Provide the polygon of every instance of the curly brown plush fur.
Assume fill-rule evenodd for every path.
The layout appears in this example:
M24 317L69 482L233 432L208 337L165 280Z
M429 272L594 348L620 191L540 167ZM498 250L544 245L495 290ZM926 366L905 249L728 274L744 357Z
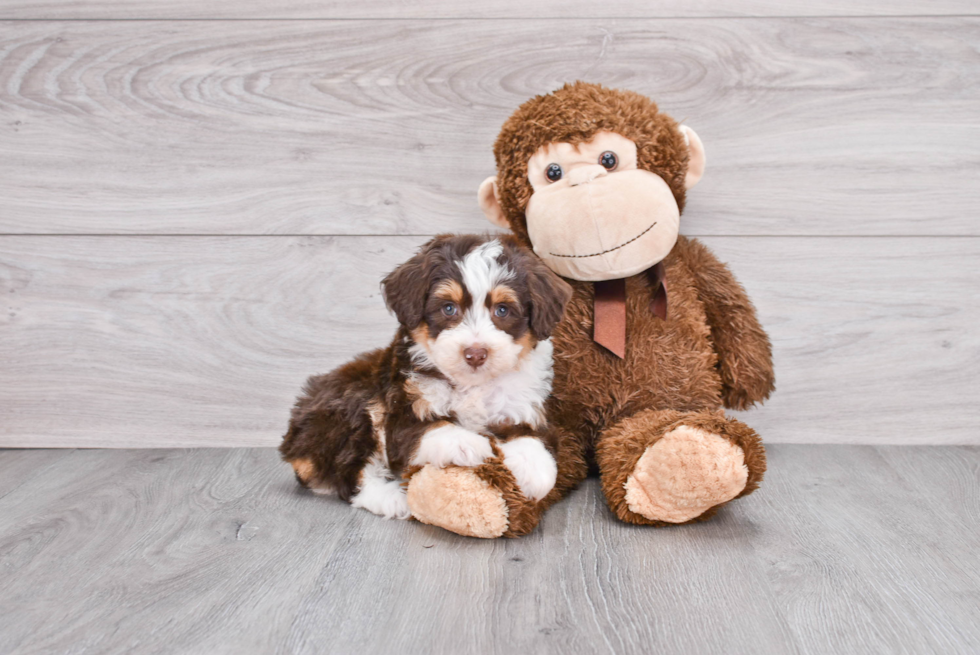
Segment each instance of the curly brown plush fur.
M686 457L706 457L728 443L728 462L746 472L734 497L753 492L765 472L765 453L760 439L747 425L723 415L722 406L741 410L766 399L775 388L770 343L743 288L721 262L697 240L680 237L664 262L669 300L668 319L662 320L649 311L654 292L649 277L643 273L626 278L627 316L625 358L617 358L593 341L593 283L569 280L575 293L552 337L555 349L555 374L549 419L565 433L559 449L559 483L542 505L553 503L586 476L589 462L599 467L609 507L624 521L658 525L667 523L634 512L626 498L632 492L635 507L645 507L645 497L656 506L658 493L686 493L691 490L650 491L663 473L664 462L691 463ZM668 184L680 209L684 206L688 148L676 122L659 111L654 103L638 93L611 90L597 85L577 83L527 101L505 123L495 145L497 201L513 232L530 247L525 212L533 191L527 176L527 162L542 145L555 142L587 143L599 131L611 131L631 139L637 145L638 167L657 174ZM703 520L728 501L728 497L702 511L693 500L688 505L700 514L669 523ZM695 486L703 471L687 481L664 483ZM657 451L649 451L668 433L671 439ZM689 464L710 471L711 461ZM670 516L684 516L679 509Z
M688 162L688 149L675 121L670 117L657 111L657 106L648 98L632 91L612 91L601 86L579 82L567 85L551 94L536 97L524 103L504 124L494 146L501 206L515 234L529 245L524 211L533 192L527 177L527 162L541 145L558 142L579 143L587 141L600 131L612 131L637 143L638 167L659 174L669 186L681 211L685 202L684 180Z

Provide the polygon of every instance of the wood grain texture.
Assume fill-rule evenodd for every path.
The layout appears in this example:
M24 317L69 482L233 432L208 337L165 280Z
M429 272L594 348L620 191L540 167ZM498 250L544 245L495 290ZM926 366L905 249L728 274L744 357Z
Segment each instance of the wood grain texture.
M949 511L960 524L975 527L980 525L980 497L974 492L980 479L980 450L969 447L952 448L918 448L914 449L894 448L883 448L879 451L886 462L901 476L903 485L907 488L920 488L935 487L929 491L929 496L939 501ZM942 484L934 485L933 480L943 480Z
M281 18L301 19L372 18L501 18L635 17L657 18L680 17L824 16L918 16L978 13L976 4L967 0L941 0L925 3L912 0L859 0L848 2L825 0L794 3L775 0L741 0L734 2L719 0L615 0L599 3L582 0L548 0L531 3L514 0L496 0L492 2L462 3L449 0L414 0L395 2L388 0L361 0L357 3L326 0L312 4L302 0L278 0L274 3L260 0L226 0L198 3L182 0L45 0L35 2L6 0L0 10L0 19L187 19L258 19Z
M275 445L285 429L289 407L307 375L326 372L359 352L388 344L396 326L379 297L378 281L425 240L420 237L0 237L0 446L127 446ZM980 444L980 381L974 372L980 368L980 268L980 240L957 238L767 238L709 237L703 241L731 266L754 299L775 346L777 392L764 408L741 415L770 442Z
M934 468L913 481L905 478L885 461L899 456L915 467L933 462L939 457L965 457L975 468L980 460L978 449L796 446L770 449L764 497L739 507L757 529L754 538L754 553L765 565L768 582L803 653L904 653L975 652L980 645L980 577L975 564L980 538L975 522L959 521L956 499L976 504L980 487L980 476L974 475L960 497L950 479Z
M710 523L664 529L624 525L606 509L594 478L549 511L536 531L523 539L486 541L464 538L415 522L386 521L338 501L298 490L290 472L271 449L38 451L61 459L0 500L1 650L6 653L62 652L149 653L453 653L478 651L489 653L786 653L975 652L980 646L975 525L956 520L957 502L980 503L980 476L953 483L930 463L962 459L980 465L979 449L778 445L771 448L767 481L756 494L732 504ZM921 473L921 484L911 484L885 461L896 458ZM11 453L0 450L0 468Z
M691 196L684 229L703 235L980 235L975 215L980 202L977 117L980 113L980 20L972 18L655 19L254 22L0 22L0 233L155 234L423 234L486 229L474 199L477 185L494 170L490 147L502 121L525 99L579 78L648 93L670 113L698 130L708 148L709 172ZM149 4L69 5L145 11ZM211 11L212 3L167 3L166 7ZM400 9L427 11L410 2Z
M272 445L284 430L293 398L308 374L331 369L355 353L389 343L396 324L386 312L379 288L381 276L412 254L422 238L183 238L149 237L89 238L6 237L1 257L5 310L2 316L0 429L14 441L1 444L42 446L54 434L61 446L79 441L93 445Z
M259 629L268 622L282 624L294 612L354 516L299 496L279 467L274 451L221 449L192 451L113 451L111 460L106 451L77 451L33 485L23 487L2 499L3 536L0 549L6 577L0 645L2 652L274 652L280 645L276 635ZM12 570L23 583L10 587Z
M980 333L976 328L980 315L980 270L973 264L980 256L980 239L853 238L747 239L707 238L703 239L731 266L757 306L764 326L773 338L777 391L764 407L741 415L768 440L800 443L809 442L908 444L980 444L980 406L968 399L980 397Z
M59 462L73 451L66 449L56 451L27 449L20 450L11 449L3 450L0 456L0 499L24 483L42 474L46 468Z
M746 541L752 527L725 518L700 530L685 527L677 531L648 531L620 524L606 508L594 480L548 512L543 524L527 538L486 543L462 539L432 526L412 526L410 539L369 529L345 542L344 553L336 555L321 592L308 596L292 624L287 651L317 654L328 641L336 652L460 653L478 651L490 653L723 653L740 652L793 653L796 646L770 590L757 582L762 577ZM350 631L350 616L335 609L350 606L356 616L388 616L384 630ZM352 599L350 589L372 590L370 598L360 602ZM410 602L379 603L379 598L394 598L410 593ZM378 552L393 552L378 563ZM718 621L719 616L738 617L731 621ZM712 611L697 611L702 604L712 607Z

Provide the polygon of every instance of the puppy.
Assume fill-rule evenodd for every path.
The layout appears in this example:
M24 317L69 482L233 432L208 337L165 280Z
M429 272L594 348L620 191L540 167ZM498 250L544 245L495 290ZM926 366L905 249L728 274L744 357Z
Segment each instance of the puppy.
M409 518L403 477L425 465L473 467L498 454L527 498L537 501L547 495L556 482L555 439L547 425L544 407L553 378L550 335L571 295L571 288L510 236L442 236L425 244L416 255L387 276L381 283L385 302L401 324L390 346L364 354L327 375L311 377L295 406L279 452L292 465L299 483L319 493L334 493L351 504L387 518Z

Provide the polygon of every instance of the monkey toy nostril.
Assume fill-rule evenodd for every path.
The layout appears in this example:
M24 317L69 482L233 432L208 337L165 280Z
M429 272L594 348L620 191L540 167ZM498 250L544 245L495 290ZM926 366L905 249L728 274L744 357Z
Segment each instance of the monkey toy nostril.
M474 368L478 368L484 364L488 355L488 351L486 348L476 347L468 347L463 352L467 364Z
M608 171L600 165L590 165L586 166L580 166L572 169L568 175L568 182L570 186L577 186L589 183L598 178L607 175Z

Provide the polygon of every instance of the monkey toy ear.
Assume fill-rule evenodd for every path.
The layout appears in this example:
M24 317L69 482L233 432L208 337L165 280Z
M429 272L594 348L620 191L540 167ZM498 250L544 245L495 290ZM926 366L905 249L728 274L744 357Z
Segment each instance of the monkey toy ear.
M703 175L706 163L706 158L703 144L695 131L686 125L681 125L680 130L688 147L689 155L689 161L685 181L685 188L689 189L696 185Z
M478 192L478 200L480 207L489 221L493 224L504 229L510 229L510 226L499 204L498 191L495 176L490 176L481 183Z

